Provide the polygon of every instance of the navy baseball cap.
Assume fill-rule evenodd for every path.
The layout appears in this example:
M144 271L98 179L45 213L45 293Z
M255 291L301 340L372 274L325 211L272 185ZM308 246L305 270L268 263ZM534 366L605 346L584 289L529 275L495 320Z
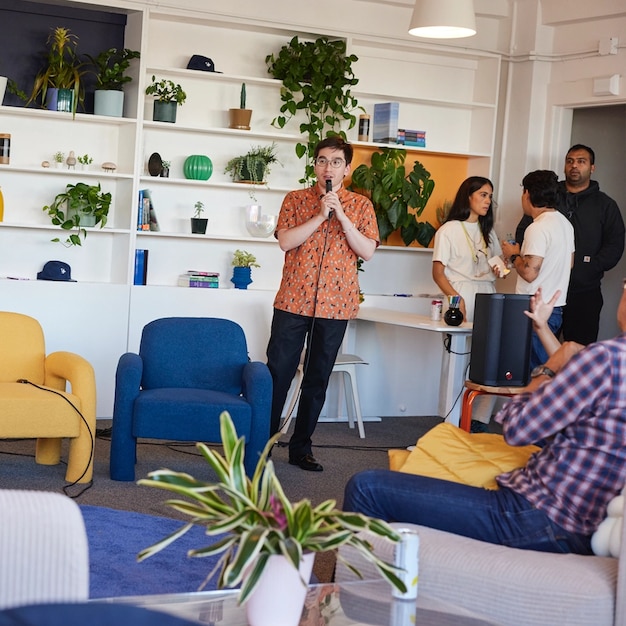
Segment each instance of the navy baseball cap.
M216 73L222 73L215 70L215 66L213 60L205 56L194 54L191 58L187 66L187 69L191 69L211 72Z
M55 260L46 262L42 270L37 273L37 280L44 280L57 281L78 282L71 279L71 268L67 263Z

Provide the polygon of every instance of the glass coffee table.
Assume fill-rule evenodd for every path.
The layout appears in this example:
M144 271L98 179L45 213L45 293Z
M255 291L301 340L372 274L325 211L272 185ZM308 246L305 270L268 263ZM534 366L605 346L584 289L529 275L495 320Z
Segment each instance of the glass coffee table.
M433 626L498 626L494 622L490 622L464 609L419 593L417 601L397 600L391 596L390 586L382 580L372 580L342 583L310 585L299 626L354 626L361 625L384 626L410 626L414 624ZM130 604L166 613L208 626L247 626L245 608L237 604L238 590L228 590L161 595L116 597L93 601L100 602ZM280 589L276 590L276 603L281 602Z

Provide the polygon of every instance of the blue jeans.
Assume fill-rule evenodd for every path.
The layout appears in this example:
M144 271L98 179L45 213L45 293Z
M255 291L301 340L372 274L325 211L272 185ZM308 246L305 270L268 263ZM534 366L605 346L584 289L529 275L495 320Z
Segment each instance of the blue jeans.
M535 331L533 331L531 341L530 368L531 370L537 366L545 363L548 359L548 355ZM555 307L548 321L548 325L553 334L558 335L562 325L563 316L562 307Z
M508 488L489 490L428 477L387 470L367 470L354 475L346 485L343 510L357 512L390 522L405 522L418 524L487 542L512 547L546 552L591 554L590 537L569 532L554 523L542 512L530 504L527 500Z

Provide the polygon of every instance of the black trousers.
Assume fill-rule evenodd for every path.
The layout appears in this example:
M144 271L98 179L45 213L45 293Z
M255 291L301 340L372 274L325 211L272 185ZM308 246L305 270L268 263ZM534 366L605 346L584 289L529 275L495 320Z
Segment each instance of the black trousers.
M271 435L276 434L280 425L280 420L290 386L296 372L306 339L307 348L304 364L304 373L294 431L289 443L289 458L296 461L305 455L312 453L312 436L325 400L328 382L347 327L347 320L336 320L308 317L274 309L270 338L267 349L267 363L273 379L273 389L271 423Z
M563 311L563 324L562 329L564 341L575 341L582 344L587 345L596 341L598 336L600 315L603 304L603 299L600 287L592 290L578 293L567 293L567 303Z

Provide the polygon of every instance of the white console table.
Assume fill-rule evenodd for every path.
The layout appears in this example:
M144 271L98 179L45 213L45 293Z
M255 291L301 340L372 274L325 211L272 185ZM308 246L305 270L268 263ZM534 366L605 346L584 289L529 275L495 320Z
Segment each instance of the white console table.
M468 360L467 354L470 349L470 341L473 325L467 321L456 327L446 325L444 321L434 322L428 316L375 307L361 306L357 318L357 322L385 324L406 327L421 331L426 331L450 335L449 347L443 349L440 374L438 414L448 422L458 425L460 418L461 395L466 375L465 371ZM349 350L359 354L358 345L354 345L354 337L348 336L347 341Z

